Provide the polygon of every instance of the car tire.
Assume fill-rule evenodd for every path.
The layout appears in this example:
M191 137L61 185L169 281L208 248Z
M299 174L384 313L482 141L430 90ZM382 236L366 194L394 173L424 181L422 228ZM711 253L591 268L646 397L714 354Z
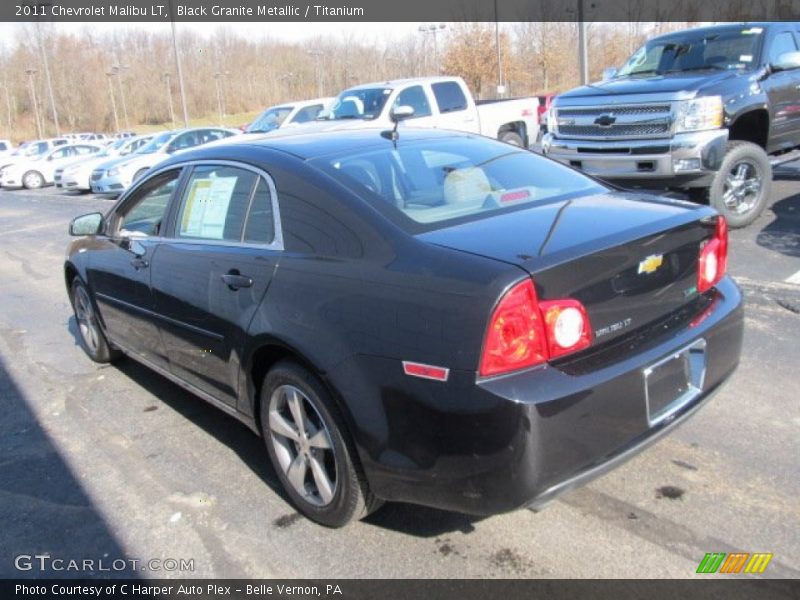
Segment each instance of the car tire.
M524 147L524 141L522 137L517 132L513 131L505 131L500 134L498 139L503 142L512 145L520 147Z
M89 358L95 362L104 364L112 362L122 357L122 353L118 350L111 347L99 323L95 306L87 288L78 276L73 279L70 289L70 298L74 312L78 330L78 338L80 345Z
M328 390L315 375L295 362L281 361L272 367L264 378L260 396L260 417L262 433L271 462L284 489L297 509L308 518L327 527L339 528L356 519L363 518L381 506L382 502L371 493L343 419Z
M133 182L135 182L139 180L149 169L150 168L142 168L144 169L139 169L134 175L132 181Z
M37 171L33 170L25 173L22 178L22 184L24 188L29 189L37 189L42 188L45 182L44 177Z
M725 155L708 191L709 204L724 216L731 228L746 227L755 221L765 209L771 196L772 171L768 156L760 146L749 142L735 140L728 142Z

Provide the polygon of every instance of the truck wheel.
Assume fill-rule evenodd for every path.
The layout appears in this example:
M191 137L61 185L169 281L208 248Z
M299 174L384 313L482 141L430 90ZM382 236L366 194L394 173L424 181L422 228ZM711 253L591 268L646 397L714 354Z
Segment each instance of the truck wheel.
M499 139L501 141L508 144L520 147L524 147L524 142L522 138L519 134L514 131L505 131L500 134Z
M727 145L726 154L709 190L709 203L727 219L730 228L739 228L747 226L756 220L764 210L771 195L772 174L770 162L764 150L758 145L743 141L730 141Z

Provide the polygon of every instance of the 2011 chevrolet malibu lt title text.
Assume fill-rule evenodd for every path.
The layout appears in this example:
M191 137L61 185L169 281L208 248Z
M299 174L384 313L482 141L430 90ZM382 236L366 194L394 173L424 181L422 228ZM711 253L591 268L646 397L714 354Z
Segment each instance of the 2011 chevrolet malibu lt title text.
M743 315L741 293L726 273L727 226L713 209L675 200L618 191L542 156L479 136L402 127L399 136L377 130L288 135L225 142L194 150L160 163L130 189L107 214L93 213L73 220L65 274L82 347L93 361L108 362L127 354L241 420L263 436L269 457L290 499L307 517L333 527L368 514L384 501L401 501L483 515L541 504L620 463L692 414L734 371L741 353Z

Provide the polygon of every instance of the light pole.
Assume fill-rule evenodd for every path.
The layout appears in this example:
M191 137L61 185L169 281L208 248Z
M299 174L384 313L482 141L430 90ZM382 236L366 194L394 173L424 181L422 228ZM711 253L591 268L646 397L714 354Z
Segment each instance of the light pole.
M321 98L323 94L322 89L322 80L321 59L323 55L323 52L315 50L308 50L307 54L314 57L315 61L315 71L317 79L317 96Z
M440 68L438 54L438 49L437 34L448 27L443 23L436 24L432 23L420 25L417 30L424 35L430 34L433 38L434 48L434 56L435 72L438 76L440 72Z
M49 95L53 119L57 135L60 136L60 128L56 106L51 75L50 74L48 58L42 39L41 28L41 24L37 21L36 26L38 42L40 48Z
M117 111L116 104L112 82L112 78L114 75L114 73L109 71L106 74L108 81L109 88L109 92L113 115L115 124L115 131L118 132L120 131L120 125Z
M172 0L169 0L170 10L170 17L174 55L176 63L176 68L178 77L184 124L184 126L188 128L189 124L188 111L187 107L184 83L182 70L182 66L178 49L176 31L175 19L172 4Z
M505 93L505 87L503 83L502 65L499 35L499 24L497 0L494 0L495 30L495 40L497 64L497 93L501 98Z
M215 72L213 76L215 80L216 88L217 99L220 121L220 127L224 121L224 113L222 101L221 86L220 81L223 75L219 72Z
M584 0L578 0L578 6L577 12L578 20L578 49L579 53L580 81L581 85L586 85L589 81L589 71L587 47L586 39L587 35L587 24L584 20Z
M29 79L29 90L34 111L35 122L39 139L43 138L42 124L40 120L39 109L35 90L34 77L38 70L30 68L25 71Z
M162 75L166 83L166 87L170 118L173 130L175 127L175 116L173 106L172 94L171 90L170 79L171 76L169 72L164 72Z
M8 86L7 80L4 80L3 88L4 88L5 97L7 112L8 133L8 137L11 137L13 127L12 122L12 112L11 101Z
M110 70L117 76L120 95L126 129L130 129L130 125L127 108L126 99L123 86L122 75L123 71L129 68L127 65L113 65Z

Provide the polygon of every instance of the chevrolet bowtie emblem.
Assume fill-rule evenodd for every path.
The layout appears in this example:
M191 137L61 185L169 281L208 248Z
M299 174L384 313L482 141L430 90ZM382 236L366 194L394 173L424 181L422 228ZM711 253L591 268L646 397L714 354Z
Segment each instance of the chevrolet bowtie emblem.
M650 274L656 271L663 263L663 255L660 254L656 255L651 255L647 257L639 263L638 268L638 274Z

